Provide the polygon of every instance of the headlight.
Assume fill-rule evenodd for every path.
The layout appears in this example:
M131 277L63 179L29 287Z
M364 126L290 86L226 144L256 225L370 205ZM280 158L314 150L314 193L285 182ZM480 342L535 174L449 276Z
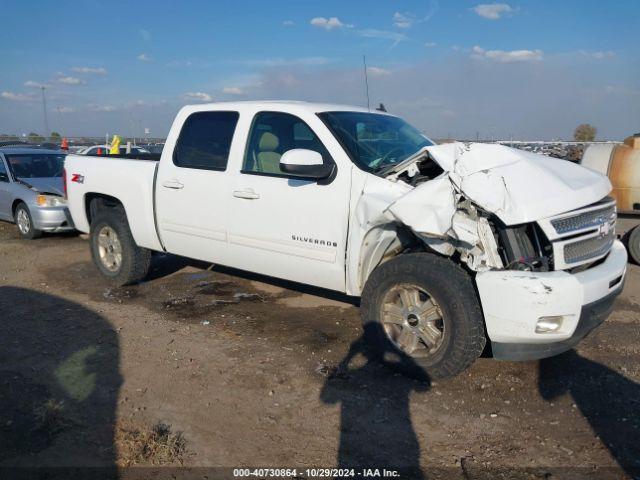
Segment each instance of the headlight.
M66 201L63 197L52 195L48 195L38 194L36 200L38 206L45 207L55 207L62 206L66 205Z

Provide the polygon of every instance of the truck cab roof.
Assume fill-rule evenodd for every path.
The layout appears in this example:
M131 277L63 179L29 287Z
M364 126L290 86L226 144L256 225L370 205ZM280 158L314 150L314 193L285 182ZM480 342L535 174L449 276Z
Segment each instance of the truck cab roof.
M308 102L304 101L278 100L273 100L259 101L216 102L190 105L186 105L183 109L195 111L212 110L227 110L244 111L267 110L284 111L292 113L301 112L311 113L347 111L348 112L361 112L388 115L387 113L362 107L338 104Z

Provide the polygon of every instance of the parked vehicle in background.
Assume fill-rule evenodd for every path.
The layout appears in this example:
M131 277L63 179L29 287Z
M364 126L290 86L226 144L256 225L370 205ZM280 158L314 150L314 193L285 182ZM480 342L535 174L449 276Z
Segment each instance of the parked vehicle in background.
M66 153L56 150L50 150L20 145L0 147L0 220L16 223L19 233L23 238L32 239L39 237L44 232L59 232L73 230L73 224L67 208L63 188L63 172Z
M107 145L96 145L94 146L87 147L75 152L79 155L108 156L111 147ZM152 153L146 149L139 146L130 146L130 155L140 155ZM127 151L127 146L119 146L119 155L125 155Z
M606 318L623 286L627 261L626 250L615 237L615 201L608 195L612 186L605 176L575 164L498 145L450 143L437 146L415 128L396 116L353 107L292 102L241 102L185 106L176 117L159 161L68 156L66 179L70 211L77 229L89 233L93 260L104 277L117 286L141 280L148 273L152 251L166 252L360 296L362 317L372 346L381 353L407 354L435 378L459 374L479 357L489 339L494 358L524 360L548 357L570 349Z
M581 161L582 165L608 176L613 186L612 195L616 200L618 211L618 222L617 231L625 239L630 256L636 263L640 265L640 133L628 137L622 144L590 145L586 151Z
M158 144L143 144L139 145L140 147L145 149L149 151L152 154L161 154L165 144L161 144L157 143Z

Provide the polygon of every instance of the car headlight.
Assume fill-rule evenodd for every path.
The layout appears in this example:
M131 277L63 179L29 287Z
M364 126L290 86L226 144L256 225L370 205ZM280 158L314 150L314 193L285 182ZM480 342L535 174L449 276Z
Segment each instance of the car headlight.
M61 196L38 194L36 200L38 206L45 207L55 207L62 206L66 205L66 200Z

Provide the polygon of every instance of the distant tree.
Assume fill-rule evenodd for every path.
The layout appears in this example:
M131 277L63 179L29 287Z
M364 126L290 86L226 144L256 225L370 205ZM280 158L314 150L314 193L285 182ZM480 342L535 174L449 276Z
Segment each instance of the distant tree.
M61 135L58 132L54 131L50 133L50 140L53 141L58 141L61 139Z
M34 132L32 132L28 134L28 141L32 143L40 143L44 141L44 137Z
M594 141L596 137L597 129L593 126L589 124L581 124L574 130L574 137L575 141L582 142L587 142Z

